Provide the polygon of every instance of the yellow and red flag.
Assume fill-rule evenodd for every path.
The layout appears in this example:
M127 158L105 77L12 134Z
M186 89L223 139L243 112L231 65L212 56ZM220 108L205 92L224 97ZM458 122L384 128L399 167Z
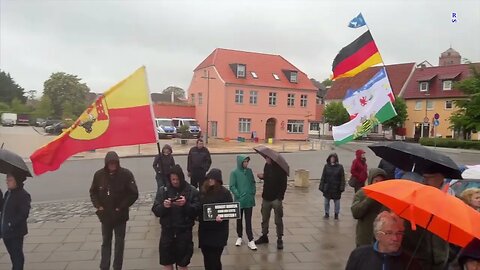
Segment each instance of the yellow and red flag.
M70 127L52 141L37 150L30 156L35 174L39 175L48 171L55 171L69 157L77 153L89 150L117 146L151 143L156 142L157 137L154 125L146 76L145 67L141 67L128 77L105 92L95 100Z

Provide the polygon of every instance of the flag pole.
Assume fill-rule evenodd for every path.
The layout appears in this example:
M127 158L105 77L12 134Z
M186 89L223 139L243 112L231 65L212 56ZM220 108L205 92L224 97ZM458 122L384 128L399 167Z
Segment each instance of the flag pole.
M150 88L148 82L148 75L145 66L142 66L144 70L145 76L145 81L146 87L148 91L148 98L150 105L150 110L152 121L152 127L153 127L157 143L157 149L159 154L161 154L160 145L158 134L158 133L156 129L155 117L153 107L153 103L152 101Z

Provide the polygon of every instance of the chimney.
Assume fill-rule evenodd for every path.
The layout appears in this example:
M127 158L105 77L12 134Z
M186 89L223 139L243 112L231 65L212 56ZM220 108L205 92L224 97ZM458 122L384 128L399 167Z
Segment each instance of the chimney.
M171 103L175 103L175 99L173 98L175 98L174 93L172 90L171 95Z

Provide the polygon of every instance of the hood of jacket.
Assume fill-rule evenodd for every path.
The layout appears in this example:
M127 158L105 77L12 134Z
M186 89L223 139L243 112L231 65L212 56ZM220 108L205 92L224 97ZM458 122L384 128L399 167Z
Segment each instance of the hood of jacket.
M243 170L244 169L243 167L243 163L246 159L250 160L250 157L246 155L238 155L237 158L237 169Z
M222 173L220 169L212 168L207 174L205 179L207 180L209 179L213 179L219 182L221 186L222 185L223 185Z
M460 251L459 257L458 261L459 261L461 267L463 267L467 259L473 259L479 261L480 259L480 239L475 238L465 247Z
M356 150L355 154L357 159L361 159L361 155L365 153L365 151L361 149L357 149L359 150Z
M335 157L336 159L335 165L336 164L340 163L339 162L339 159L337 154L335 153L331 153L327 158L326 162L329 164L330 164L330 159L331 157Z
M166 149L170 150L170 154L174 154L173 153L172 147L168 144L166 144L162 147L161 152L163 155L164 150L168 150Z
M168 177L168 182L172 188L179 190L179 191L184 190L187 184L184 173L183 174L183 169L177 164L172 168L169 176ZM172 182L171 184L171 179L170 175L171 175L173 174L177 175L180 181L180 187L178 188L173 187Z
M368 174L368 183L369 185L372 184L374 178L378 176L383 176L386 180L387 178L387 174L383 169L377 168L370 168Z
M110 151L106 154L105 159L105 169L109 169L107 167L108 163L112 162L116 162L117 164L118 170L120 167L120 160L118 154L114 151Z

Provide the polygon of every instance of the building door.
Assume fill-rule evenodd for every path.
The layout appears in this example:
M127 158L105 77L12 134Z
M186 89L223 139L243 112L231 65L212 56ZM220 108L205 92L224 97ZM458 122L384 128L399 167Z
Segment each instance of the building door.
M422 133L422 123L415 123L415 128L414 139L417 140L421 137Z
M211 135L212 137L216 137L218 136L217 134L217 130L218 122L216 121L212 121L211 124Z
M266 133L265 131L266 136L265 139L271 138L275 138L276 123L276 119L274 118L269 118L266 123Z
M423 132L422 137L428 138L429 137L430 129L430 124L428 123L423 123Z

